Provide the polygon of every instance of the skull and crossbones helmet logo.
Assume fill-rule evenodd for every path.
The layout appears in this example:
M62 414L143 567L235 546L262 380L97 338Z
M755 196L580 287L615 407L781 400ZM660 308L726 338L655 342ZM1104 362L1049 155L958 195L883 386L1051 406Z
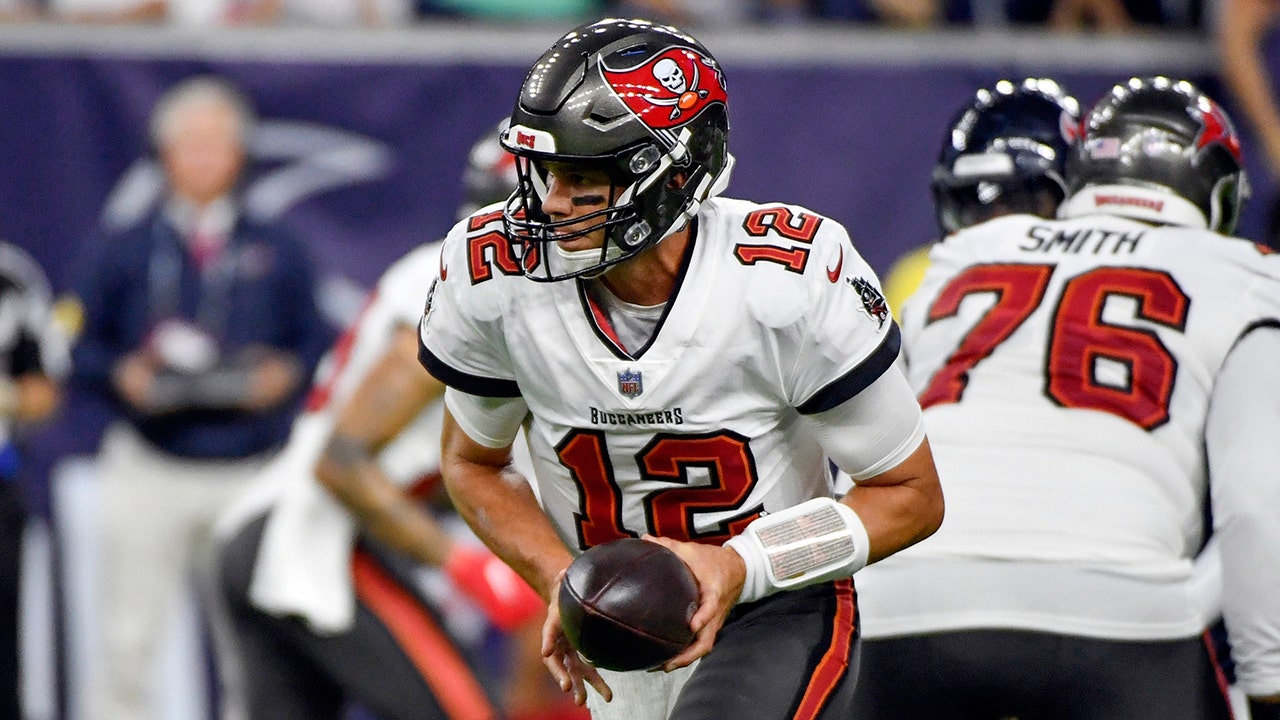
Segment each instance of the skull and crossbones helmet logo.
M701 53L688 48L671 48L650 58L640 66L627 70L615 70L604 68L605 76L619 96L631 109L655 127L662 128L681 125L713 101L725 102L723 78L715 61ZM656 116L652 110L669 108L664 117Z
M671 110L671 119L675 120L683 113L696 105L707 96L707 90L698 86L698 63L694 62L694 78L690 83L685 77L685 71L675 59L663 58L653 64L653 77L676 97L657 97L650 95L644 97L655 105L675 105Z
M660 97L646 94L645 99L656 105L665 106L673 106L669 119L675 120L684 112L696 106L698 102L708 96L708 90L699 87L700 73L696 59L692 64L692 82L687 79L684 70L676 60L671 57L662 57L653 66L652 73L655 79L666 89L673 93L675 97Z

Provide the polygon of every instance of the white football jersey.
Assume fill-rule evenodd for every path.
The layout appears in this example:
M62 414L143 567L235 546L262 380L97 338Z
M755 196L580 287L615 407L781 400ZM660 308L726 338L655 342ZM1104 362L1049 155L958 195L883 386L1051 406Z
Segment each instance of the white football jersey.
M477 217L454 228L446 240L441 270L422 324L423 363L448 384L472 395L524 398L530 411L527 430L543 507L567 545L575 550L642 533L721 544L760 514L833 493L824 452L802 422L802 415L826 410L850 398L889 368L898 354L899 336L872 270L856 252L842 226L802 207L717 198L704 203L671 300L647 346L624 350L586 290L587 281L537 282L524 278L503 233L500 213Z
M386 270L371 293L363 310L321 362L315 374L315 381L305 403L304 417L321 417L322 421L304 420L324 425L323 437L308 452L316 459L342 407L385 353L400 328L414 328L421 316L431 281L436 275L440 261L441 243L435 242L420 246L399 259ZM380 468L398 483L407 484L438 471L440 455L440 434L443 406L437 402L424 409L413 422L382 450L378 458Z
M439 242L415 249L392 265L382 276L362 312L318 366L305 411L296 418L286 447L266 466L247 492L219 520L217 535L227 538L264 511L270 511L256 558L249 596L257 608L276 615L301 617L318 633L334 633L349 630L355 614L354 592L351 586L350 559L357 531L355 518L315 479L314 469L344 404L385 353L400 326L412 327L421 315L429 285L439 266ZM378 456L379 467L394 481L405 486L438 472L443 402L430 403Z
M925 410L925 423L946 499L947 517L936 535L858 575L867 637L968 627L1010 627L1118 638L1187 637L1204 628L1190 581L1192 560L1203 542L1207 485L1204 430L1207 407L1220 366L1238 338L1255 324L1280 319L1280 258L1249 242L1195 229L1155 226L1102 214L1057 221L1021 215L995 219L949 237L935 246L924 281L900 312L909 379Z

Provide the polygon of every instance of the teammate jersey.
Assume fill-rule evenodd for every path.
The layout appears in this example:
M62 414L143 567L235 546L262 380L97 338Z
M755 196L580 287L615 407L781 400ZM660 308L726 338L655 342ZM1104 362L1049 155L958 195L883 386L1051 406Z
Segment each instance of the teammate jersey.
M306 399L304 416L323 416L326 437L336 419L337 410L342 408L374 366L384 356L398 329L415 327L421 316L430 281L436 274L440 260L441 244L437 242L421 246L402 257L384 272L355 322L347 329L317 368L314 383ZM378 458L380 467L392 479L403 485L437 472L440 456L439 434L443 410L441 403L432 403L413 422L382 450ZM314 449L316 457L322 448L318 446Z
M437 377L465 393L493 397L523 397L531 412L526 428L543 508L566 544L574 551L640 533L719 544L762 513L833 493L823 451L803 425L802 416L834 407L856 394L891 367L898 354L899 335L872 271L855 251L843 226L804 208L717 198L704 203L666 311L647 346L624 351L586 291L588 281L536 282L524 278L502 231L500 211L479 216L455 227L446 240L441 269L422 326L422 361Z
M1010 627L1122 639L1188 637L1205 627L1189 581L1193 558L1202 544L1207 492L1204 427L1217 373L1232 346L1252 325L1280 318L1280 258L1249 242L1195 229L1160 227L1102 214L1055 221L1020 215L998 218L947 238L934 248L924 283L902 311L903 339L912 387L918 392L947 504L947 519L935 536L859 574L867 637L968 627Z
M351 585L350 556L356 533L356 520L315 478L314 470L343 406L387 350L400 326L413 327L420 317L430 281L439 266L440 243L418 247L392 265L380 279L360 315L320 363L303 412L295 421L286 446L264 469L250 490L219 520L219 536L226 537L264 510L271 510L255 562L250 597L258 608L275 614L300 616L318 633L344 632L353 621L355 602ZM436 402L425 408L377 457L379 467L393 481L406 486L439 470L442 403Z

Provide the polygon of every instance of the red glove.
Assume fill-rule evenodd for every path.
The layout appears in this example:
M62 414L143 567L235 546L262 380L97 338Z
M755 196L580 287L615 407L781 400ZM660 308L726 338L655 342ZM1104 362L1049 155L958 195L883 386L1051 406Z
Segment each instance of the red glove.
M535 616L546 612L546 606L540 597L525 581L500 559L486 550L457 545L441 569L455 586L476 603L493 625L501 630L509 632Z

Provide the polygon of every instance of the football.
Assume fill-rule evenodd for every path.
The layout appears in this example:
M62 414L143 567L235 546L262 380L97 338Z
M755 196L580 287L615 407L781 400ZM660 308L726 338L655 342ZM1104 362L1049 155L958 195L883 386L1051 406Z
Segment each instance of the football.
M576 558L567 569L559 589L559 610L564 633L575 649L589 662L597 667L620 671L643 670L659 666L688 646L695 639L689 623L699 604L699 588L691 570L674 552L653 542L630 538L594 546Z

